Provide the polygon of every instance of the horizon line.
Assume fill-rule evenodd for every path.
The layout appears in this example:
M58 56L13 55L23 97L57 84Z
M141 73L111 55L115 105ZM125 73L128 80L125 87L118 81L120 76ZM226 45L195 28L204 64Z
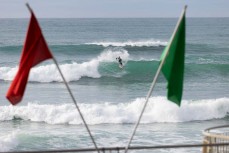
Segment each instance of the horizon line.
M178 18L180 17L36 17L39 19L144 19L157 18L160 19L158 18L162 19L161 18L167 19ZM31 17L0 17L0 19L28 19ZM188 18L229 18L229 15L228 17L224 16L226 17L185 17Z

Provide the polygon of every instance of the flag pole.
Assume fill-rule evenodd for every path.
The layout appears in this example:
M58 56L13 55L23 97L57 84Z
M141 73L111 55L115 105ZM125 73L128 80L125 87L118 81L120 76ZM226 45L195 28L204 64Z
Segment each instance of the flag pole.
M127 153L131 142L136 132L136 131L141 119L147 105L149 100L149 96L150 97L155 86L156 82L161 70L166 58L168 55L168 49L167 50L165 55L164 57L160 63L159 67L158 68L152 83L149 91L148 92L146 99L141 112L137 122L135 126L132 134L125 149L125 153ZM174 31L170 40L173 40L178 29L179 23L180 25L181 20L185 13L187 8L187 5L185 5L180 17L177 23ZM171 42L169 42L168 47L166 48L170 48L171 44Z
M75 105L77 110L78 110L80 116L88 132L95 147L98 153L100 153L93 137L87 124L83 116L83 115L80 110L79 106L78 106L76 101L67 82L63 75L62 71L61 71L57 62L55 58L53 56L53 60L56 65L59 72L61 76L68 91Z
M74 105L75 103L76 109L77 109L80 116L88 132L95 147L98 153L100 153L93 137L87 124L83 116L83 115L80 110L79 106L78 106L76 101L67 82L63 75L63 74L59 66L57 61L53 55L52 54L52 58L62 78L67 89L69 93L71 98L72 98ZM31 8L27 2L26 5L31 13L33 13L32 9Z

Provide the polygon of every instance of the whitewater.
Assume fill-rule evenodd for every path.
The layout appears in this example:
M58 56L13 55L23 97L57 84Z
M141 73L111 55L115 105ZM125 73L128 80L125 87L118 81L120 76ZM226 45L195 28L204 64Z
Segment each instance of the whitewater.
M227 117L229 110L228 104L229 100L228 98L213 99L209 99L197 101L190 101L184 100L182 106L179 108L175 105L170 102L164 97L154 97L150 98L148 107L145 111L142 121L143 124L156 123L170 123L196 121L200 121L216 119L222 119ZM44 122L48 124L83 124L81 119L75 108L73 104L63 104L55 105L39 104L39 102L31 103L31 102L24 106L4 106L0 108L0 121L6 121L18 119L24 120L28 120L34 122ZM104 103L84 104L80 104L79 106L88 124L94 125L95 124L126 124L135 123L139 116L142 107L145 100L144 98L138 98L132 102L122 103L117 104L108 102Z

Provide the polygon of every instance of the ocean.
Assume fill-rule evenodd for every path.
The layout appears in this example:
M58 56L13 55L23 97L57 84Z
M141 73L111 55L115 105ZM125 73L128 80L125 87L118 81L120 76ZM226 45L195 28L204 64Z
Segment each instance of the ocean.
M172 34L178 19L174 18L125 18L121 19L115 18L94 18L90 19L38 19L44 35L50 49L57 60L64 75L71 89L96 142L99 147L121 147L126 146L139 115L158 66L160 57ZM161 73L133 140L130 146L139 146L143 145L152 146L158 145L191 144L202 143L203 139L202 131L210 127L228 124L229 99L229 18L187 18L186 27L186 43L185 66L183 98L181 108L166 99L167 92L166 88L167 82ZM29 151L55 149L94 148L93 144L64 84L52 60L48 60L38 65L31 70L27 88L22 102L13 107L5 98L6 92L18 69L18 65L27 30L29 19L0 19L0 125L0 151ZM170 149L143 151L131 151L129 152L192 153L201 152L201 148L187 148L183 149ZM119 55L123 60L124 68L120 69L116 60Z

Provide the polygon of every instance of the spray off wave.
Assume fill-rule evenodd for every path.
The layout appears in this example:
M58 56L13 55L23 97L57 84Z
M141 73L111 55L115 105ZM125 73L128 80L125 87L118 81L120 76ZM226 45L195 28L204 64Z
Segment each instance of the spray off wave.
M181 107L179 107L175 104L169 101L164 97L152 97L143 116L141 123L148 124L158 122L186 122L200 120L207 120L224 118L228 115L229 109L228 104L229 100L228 98L212 99L194 101L190 101L184 100ZM79 117L78 113L73 105L69 104L55 105L45 105L29 103L25 106L0 106L0 121L12 120L16 118L24 120L29 120L35 122L44 122L50 124L82 124L81 118ZM79 106L88 124L118 124L135 123L139 116L142 107L145 100L144 98L139 98L129 103L120 103L116 104L112 103L104 103L84 104L80 104Z

